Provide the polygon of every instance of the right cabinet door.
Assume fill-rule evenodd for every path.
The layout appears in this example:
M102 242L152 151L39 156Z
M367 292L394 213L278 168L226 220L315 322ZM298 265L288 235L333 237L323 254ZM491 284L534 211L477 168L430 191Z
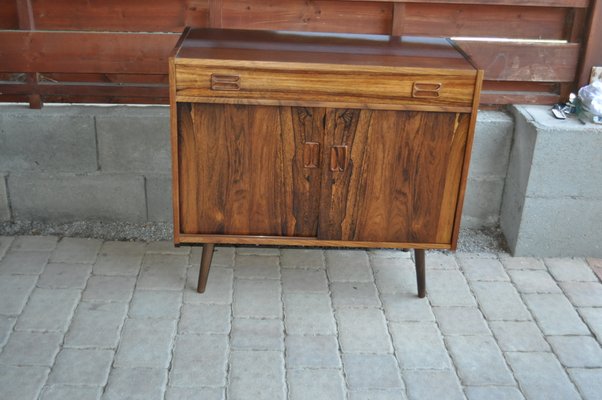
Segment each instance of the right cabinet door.
M319 239L358 241L416 243L451 243L452 233L471 115L458 113L343 109L328 109L326 115L326 124L324 146L318 234Z

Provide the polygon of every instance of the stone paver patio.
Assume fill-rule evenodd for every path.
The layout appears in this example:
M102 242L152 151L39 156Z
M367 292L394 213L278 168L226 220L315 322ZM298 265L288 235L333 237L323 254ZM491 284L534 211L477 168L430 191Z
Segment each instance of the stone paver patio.
M502 254L427 252L427 299L416 298L414 265L409 252L372 250L336 250L240 247L217 247L206 294L200 295L195 292L201 248L173 247L171 243L106 242L90 239L23 236L0 238L0 400L171 399L304 399L351 400L422 399L497 399L602 399L602 285L593 271L602 265L599 259L551 259L515 258Z

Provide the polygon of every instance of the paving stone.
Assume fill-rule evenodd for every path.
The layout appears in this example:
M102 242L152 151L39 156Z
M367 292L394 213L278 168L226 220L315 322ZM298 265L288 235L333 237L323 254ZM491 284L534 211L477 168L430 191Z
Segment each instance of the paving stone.
M365 390L349 391L349 400L405 400L407 399L404 391L400 389L388 390L369 389Z
M588 335L589 331L565 296L561 294L528 294L524 296L525 302L531 311L544 335Z
M147 318L170 319L176 319L180 318L180 310L182 303L182 293L174 291L158 291L136 290L134 293L128 314L132 318Z
M14 237L8 236L4 236L0 235L0 260L2 259L8 250L11 246L15 239Z
M490 321L489 324L493 332L498 344L503 351L550 351L550 347L544 338L541 332L534 321Z
M114 354L113 350L83 349L63 349L58 355L49 377L48 382L54 384L80 385L103 386L106 384Z
M183 255L189 255L192 247L187 245L181 245L177 248L172 241L154 241L148 243L146 247L146 253L153 254L160 254Z
M284 362L282 352L262 351L232 351L230 358L229 385L227 397L231 399L243 400L247 399L252 400L277 400L286 398L286 387L284 377Z
M319 269L325 269L325 258L324 251L320 249L308 249L298 248L296 249L282 249L280 259L281 266L284 268L296 268Z
M442 291L446 292L453 291L460 291L468 289L469 287L464 276L460 270L442 270L435 273L429 274L427 277L427 288L429 292L437 292Z
M51 251L55 249L59 238L55 236L29 236L20 236L15 238L10 247L12 251Z
M462 382L466 385L512 385L515 383L511 373L506 364L500 350L492 336L484 335L477 336L454 336L446 337L446 341Z
M187 267L188 256L184 255L156 254L146 254L143 260L142 268L138 279L137 288L151 290L182 290L185 284Z
M38 278L37 276L2 276L0 279L0 315L17 315L21 313L35 285Z
M188 269L186 287L184 293L184 303L199 304L231 304L233 299L233 270L228 268L211 268L209 273L207 285L204 293L200 295L197 291L199 268L193 267Z
M102 276L93 276L88 279L87 286L83 293L83 301L116 302L128 302L131 300L136 280L134 277Z
M46 265L51 253L47 251L8 251L0 262L0 275L10 274L27 275L39 275L43 270L45 265Z
M58 333L27 332L15 331L10 337L0 356L0 364L19 366L52 366L56 355L59 351L63 335Z
M551 345L554 352L558 357L560 361L565 367L588 368L602 368L602 351L597 341L592 336L548 336L548 340Z
M279 257L275 256L243 255L236 255L235 267L234 272L236 278L253 279L280 279Z
M579 307L602 307L602 284L599 282L564 282L559 284L568 298L573 305Z
M532 318L522 301L515 288L508 282L473 282L472 287L483 312L488 321L501 320L531 320Z
M535 352L508 352L506 357L523 392L526 398L530 400L565 400L580 399L580 397L556 358L552 353Z
M508 281L510 280L505 271L503 266L499 260L487 258L486 259L476 258L467 258L459 256L461 267L467 280L472 281Z
M127 304L123 303L96 303L80 302L77 308L68 331L65 337L64 346L69 347L86 348L108 348L115 349L119 341L121 331L127 311Z
M17 318L4 316L0 315L0 349L5 345L12 331Z
M340 309L336 311L336 316L338 324L340 345L343 352L350 353L358 352L375 353L392 353L393 349L388 332L385 318L383 313L380 309L372 308L367 309Z
M103 400L119 400L123 399L134 400L163 400L167 381L167 370L163 369L145 368L113 368L111 372L107 386L103 396Z
M585 400L599 400L602 389L602 369L569 369L568 371L574 383L575 383L584 399Z
M602 268L602 258L599 258L587 257L586 260L587 263L592 267Z
M380 307L381 303L379 299L376 287L372 282L335 282L331 284L331 293L333 305L335 308L344 307Z
M433 306L452 307L476 307L477 303L473 295L468 287L462 289L450 290L441 290L431 291L429 288L429 276L427 276L427 296L430 302Z
M0 399L5 400L36 400L45 382L49 372L49 368L45 367L26 366L28 367L8 366L0 365Z
M182 308L178 329L179 333L196 333L219 334L229 334L231 326L231 309L230 305L217 305L213 304L207 305L185 304Z
M16 330L49 331L56 331L65 332L70 322L75 308L81 297L81 291L72 289L54 289L36 288L33 292L16 325Z
M373 280L372 272L367 254L364 250L328 250L326 253L326 268L330 282L338 281L341 282L369 282Z
M513 257L509 255L501 255L500 260L504 266L508 270L514 269L529 270L545 270L546 267L542 259L530 257Z
M435 321L435 319L428 298L418 298L416 294L404 293L397 294L383 294L381 297L386 317L388 321L397 322L403 322L407 321L412 322L426 322Z
M233 318L232 323L231 338L230 342L233 349L242 350L275 350L280 351L284 350L284 326L282 321L277 319L251 319Z
M174 356L171 369L169 382L171 386L184 387L225 386L226 382L226 374L228 359L228 336L224 335L204 335L188 334L186 335L178 335L175 342ZM254 366L250 368L259 368L259 366Z
M451 363L440 333L435 323L425 322L417 323L390 323L389 326L398 358L402 369L447 369L451 368Z
M336 336L306 336L288 335L286 338L286 363L287 369L300 368L340 368L341 364L338 351L339 345Z
M236 251L237 255L249 255L270 256L280 256L280 248L276 246L251 245L242 245L237 247L236 246Z
M439 400L443 399L448 400L464 400L464 395L457 377L453 371L449 370L406 370L403 374L407 387L407 391L409 399L414 400Z
M39 400L99 400L102 393L102 387L89 387L81 386L59 385L44 386Z
M336 334L336 327L329 294L299 293L284 294L285 318L285 323L286 333L290 335L313 335L317 334L328 335Z
M602 343L602 308L580 308L579 312L585 321L596 337L597 337L598 341Z
M393 355L385 354L343 354L343 363L348 386L350 390L367 389L383 389L404 388L400 375L400 371L397 361Z
M73 264L86 263L91 264L95 262L98 253L102 244L102 241L97 239L75 238L69 238L65 237L60 240L53 253L50 259L50 261L58 263L75 263Z
M490 333L484 318L480 311L475 307L434 307L433 311L439 324L439 326L443 335L486 335Z
M346 400L345 389L345 385L340 370L334 369L310 370L312 369L288 370L287 377L287 381L290 394L288 398L292 400Z
M411 258L412 254L411 250L396 249L372 248L367 250L369 257L392 258L407 258L407 259Z
M146 244L139 242L122 242L110 241L103 244L93 268L93 274L98 275L136 276L139 272L143 256L146 249Z
M37 284L38 287L64 289L72 288L77 289L83 289L91 273L92 269L91 264L74 264L50 263L44 268L44 272L41 274Z
M453 254L435 251L430 251L426 253L426 257L425 261L427 270L429 269L436 270L455 270L460 269Z
M208 387L204 388L190 388L172 387L168 387L166 393L166 400L225 400L225 388L212 388Z
M276 318L282 318L282 313L281 286L280 282L275 280L234 280L234 292L233 313L234 317Z
M584 259L578 258L546 258L544 261L553 277L560 282L566 282L585 281L596 282L598 279L587 264Z
M283 291L287 293L298 292L328 293L328 281L324 270L289 269L283 269L281 273L282 275L282 285Z
M466 387L465 392L468 400L501 400L499 399L508 400L524 400L524 398L520 391L516 387L498 386L489 386L483 387L474 386L470 387Z
M176 322L171 320L160 320L146 319L142 320L134 319L128 319L125 323L115 362L115 367L137 367L160 368L167 368L170 363L173 338L176 330Z
M415 266L412 260L408 259L396 259L374 258L371 261L374 272L374 276L377 287L380 293L416 293L416 281Z
M509 270L508 273L520 293L561 293L561 290L548 272L544 270Z

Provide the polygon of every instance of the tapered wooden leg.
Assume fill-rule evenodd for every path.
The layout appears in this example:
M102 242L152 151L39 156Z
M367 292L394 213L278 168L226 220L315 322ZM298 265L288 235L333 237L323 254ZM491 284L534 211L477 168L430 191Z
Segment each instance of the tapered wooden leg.
M426 293L425 258L425 249L415 249L414 252L415 257L416 273L417 280L418 298L424 298Z
M214 244L206 243L203 246L201 261L200 266L198 283L197 290L198 293L204 293L206 286L214 249Z

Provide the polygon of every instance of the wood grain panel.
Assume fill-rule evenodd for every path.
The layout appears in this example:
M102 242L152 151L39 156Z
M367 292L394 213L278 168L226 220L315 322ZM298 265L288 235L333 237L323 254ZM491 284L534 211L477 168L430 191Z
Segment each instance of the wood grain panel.
M590 4L590 0L356 0L359 1L381 2L386 1L396 3L424 3L426 2L438 4L472 4L503 5L526 6L553 7L572 7L585 8ZM355 0L347 0L350 1L357 1Z
M19 25L19 21L17 8L15 0L0 0L0 29L18 29Z
M270 0L266 1L248 0L230 0L223 2L222 15L222 26L226 28L310 31L335 32L346 32L384 34L390 33L392 14L392 4L387 2L338 1L326 0Z
M323 169L318 239L383 242L405 242L450 243L453 223L445 215L454 214L456 204L463 157L450 159L450 150L462 151L466 141L469 114L413 112L393 111L346 110L338 109L328 115L327 132L335 132L325 137L325 149L337 145L346 145L350 156L347 164L342 172ZM437 236L442 230L446 234Z
M0 33L0 52L2 59L0 71L13 72L63 72L86 73L133 73L168 74L167 58L178 38L178 34L94 33L80 33L39 31L35 32L4 31Z
M318 194L320 185L320 170L315 168L304 168L303 142L322 142L322 125L324 110L303 108L221 105L178 104L179 129L178 134L179 167L179 201L181 233L273 235L292 236L315 236L317 229Z
M570 82L575 78L576 68L579 57L579 44L570 43L564 44L482 42L478 41L456 40L457 45L462 49L478 68L485 70L485 80L496 80L550 82Z
M525 7L455 4L436 4L425 2L423 3L409 3L404 5L405 11L402 23L403 29L399 30L400 34L449 37L456 36L497 37L508 38L553 39L565 39L565 25L569 10L565 8L549 8L544 10L540 7Z
M181 32L185 25L202 26L207 26L209 15L208 0L105 0L74 1L70 0L32 0L34 8L34 15L38 29L57 30L108 31L153 32Z

